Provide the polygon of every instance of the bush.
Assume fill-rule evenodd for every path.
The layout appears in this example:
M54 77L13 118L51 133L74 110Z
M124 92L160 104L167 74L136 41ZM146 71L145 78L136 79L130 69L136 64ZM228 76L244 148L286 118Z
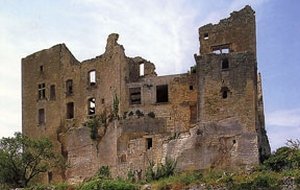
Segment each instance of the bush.
M114 180L100 179L96 179L85 183L77 189L80 190L136 190L138 189L137 186L131 183L125 181L119 180Z
M150 161L149 164L148 168L146 170L146 181L151 181L156 180L167 177L174 175L175 170L177 163L176 161L168 158L166 158L166 160L165 164L159 164L155 170L154 165L155 165L153 161Z
M101 167L98 171L97 176L101 178L110 178L110 171L109 166L101 166Z

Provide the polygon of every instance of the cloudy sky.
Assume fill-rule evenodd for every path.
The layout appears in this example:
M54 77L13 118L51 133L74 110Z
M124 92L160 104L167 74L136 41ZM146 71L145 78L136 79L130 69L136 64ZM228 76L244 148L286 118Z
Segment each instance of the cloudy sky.
M262 72L263 80L266 122L269 139L273 150L285 144L286 140L300 138L300 20L299 1L295 0L193 0L60 0L0 0L0 137L13 135L14 131L21 131L21 58L40 50L48 48L59 43L65 43L79 61L94 57L104 52L107 35L114 32L120 34L119 43L123 45L128 56L140 55L156 64L158 74L162 75L176 73L186 72L190 66L194 65L193 54L198 52L199 46L197 30L200 26L211 22L216 23L221 19L229 16L230 12L241 9L247 4L251 5L256 12L257 26L257 41L259 70Z

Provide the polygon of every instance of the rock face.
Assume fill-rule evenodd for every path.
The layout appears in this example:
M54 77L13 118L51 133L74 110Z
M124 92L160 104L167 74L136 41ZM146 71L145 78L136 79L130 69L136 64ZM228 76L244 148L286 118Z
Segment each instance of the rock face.
M105 52L96 58L79 62L63 43L48 49L37 52L22 59L22 91L23 133L33 138L48 137L53 143L56 151L61 153L70 165L66 168L53 170L41 178L42 182L63 181L78 183L94 175L101 166L109 166L113 176L127 177L129 171L135 174L138 179L143 178L150 161L160 165L167 158L177 159L177 170L190 170L214 167L221 168L242 168L258 164L266 156L271 152L265 129L264 120L261 78L257 71L255 25L255 15L251 7L247 6L238 12L233 12L229 18L221 20L219 24L209 24L199 28L200 42L200 54L195 56L196 65L187 73L157 77L154 64L140 57L131 58L126 56L122 45L117 43L119 34L109 34Z

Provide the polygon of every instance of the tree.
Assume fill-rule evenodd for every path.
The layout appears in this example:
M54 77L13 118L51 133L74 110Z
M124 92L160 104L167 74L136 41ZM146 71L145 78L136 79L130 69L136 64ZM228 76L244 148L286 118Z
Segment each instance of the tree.
M299 169L300 167L300 142L297 138L297 140L288 140L286 144L288 146L281 147L276 150L276 152L271 155L268 159L264 161L263 165L268 169L275 171L289 170L292 169Z
M15 133L15 137L3 138L0 141L0 183L7 184L17 187L26 187L28 183L36 176L41 173L45 172L61 163L61 157L55 154L52 149L53 147L51 142L47 139L43 138L34 140L29 138L25 136L20 133Z

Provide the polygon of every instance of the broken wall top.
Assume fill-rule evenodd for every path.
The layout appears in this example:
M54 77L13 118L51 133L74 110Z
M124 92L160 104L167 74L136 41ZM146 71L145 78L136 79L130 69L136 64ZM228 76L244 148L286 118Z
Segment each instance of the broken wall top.
M250 51L256 54L256 41L255 18L255 13L251 7L248 5L239 11L235 11L230 14L230 17L222 20L217 24L208 24L203 26L199 28L200 53L202 54L210 53L217 49L222 48L228 48L230 52L235 52Z

